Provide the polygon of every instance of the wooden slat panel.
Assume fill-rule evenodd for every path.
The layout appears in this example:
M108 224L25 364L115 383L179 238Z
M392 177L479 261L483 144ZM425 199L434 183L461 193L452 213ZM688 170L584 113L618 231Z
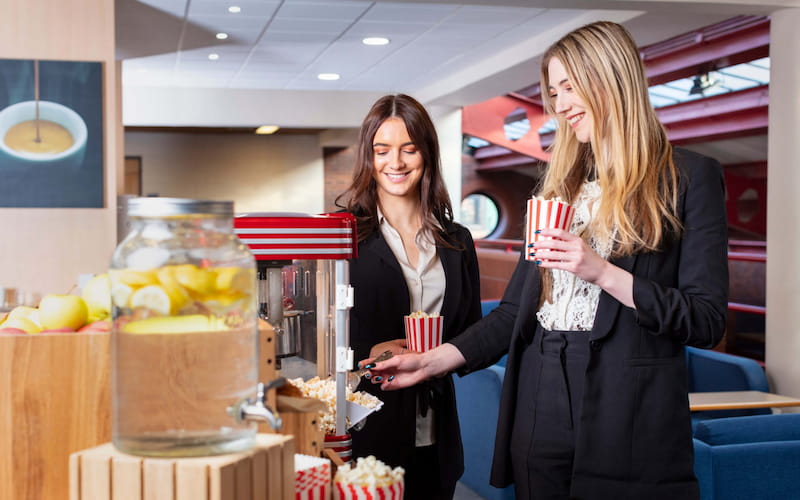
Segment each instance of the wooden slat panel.
M290 436L283 436L287 438L283 443L281 447L282 475L281 483L283 492L282 497L283 500L295 500L294 478L295 476L294 469L294 459L295 449L294 438Z
M81 500L111 500L111 490L110 457L103 454L85 454L81 459L80 471L81 483Z
M71 454L69 458L69 500L81 500L80 495L80 457L76 454Z
M211 500L236 500L236 463L230 463L228 464L216 464L209 467L209 482L211 495L210 496Z
M177 460L175 468L175 472L176 500L209 500L210 496L209 490L208 471L208 464L201 460Z
M235 471L236 481L236 500L252 500L252 479L253 475L252 466L252 455L251 455L237 462Z
M145 459L143 462L143 484L144 500L174 500L175 483L174 472L174 460L158 459Z
M112 500L142 500L142 459L139 457L135 457L127 455L115 454L111 464L111 478Z
M257 448L254 452L251 458L251 478L252 500L268 500L267 473L268 456L266 449Z

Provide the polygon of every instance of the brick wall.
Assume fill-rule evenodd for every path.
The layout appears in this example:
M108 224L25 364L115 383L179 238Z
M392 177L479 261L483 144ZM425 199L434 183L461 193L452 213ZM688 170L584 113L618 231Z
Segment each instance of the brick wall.
M355 162L355 149L353 146L344 148L333 148L329 147L323 148L324 176L324 207L326 212L333 212L339 210L334 204L336 197L345 191L351 182L353 169Z

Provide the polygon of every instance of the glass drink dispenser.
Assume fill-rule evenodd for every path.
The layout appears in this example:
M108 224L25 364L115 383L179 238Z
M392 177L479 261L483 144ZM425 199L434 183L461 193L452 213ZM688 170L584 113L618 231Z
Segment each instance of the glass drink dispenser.
M353 294L349 282L349 268L348 259L356 257L357 247L355 218L347 213L317 215L274 213L248 213L237 215L234 220L235 233L250 249L256 259L258 280L258 308L260 317L270 323L275 331L276 367L282 377L308 379L318 375L321 379L332 377L336 382L336 434L346 434L345 392L347 373L353 366L353 354L349 347L349 311L353 303Z
M255 445L256 421L266 422L279 429L282 421L266 406L266 392L276 381L266 385L259 383L257 330L256 267L252 252L235 236L233 224L233 203L229 201L207 201L172 198L135 198L129 201L130 232L114 252L109 273L113 308L112 349L112 439L116 447L126 453L148 456L201 456L245 450Z

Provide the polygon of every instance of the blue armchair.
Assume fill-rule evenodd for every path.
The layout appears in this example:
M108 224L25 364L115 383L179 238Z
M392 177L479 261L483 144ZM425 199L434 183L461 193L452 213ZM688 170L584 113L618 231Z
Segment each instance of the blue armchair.
M453 377L455 388L458 413L464 451L465 471L460 481L482 497L488 500L514 500L514 486L501 489L489 485L490 472L495 440L496 427L503 380L505 372L504 364L499 363L485 369L474 372L462 377ZM499 304L499 300L481 302L484 317ZM505 362L505 357L500 361Z
M764 370L759 363L751 359L725 353L691 347L687 347L686 352L689 377L689 392L698 392L735 391L754 390L769 392L768 382ZM761 409L727 410L696 412L692 414L693 426L699 421L711 418L767 414L772 413L769 408Z
M699 481L702 500L739 500L800 498L800 414L772 414L704 420L696 424L694 440L695 473Z

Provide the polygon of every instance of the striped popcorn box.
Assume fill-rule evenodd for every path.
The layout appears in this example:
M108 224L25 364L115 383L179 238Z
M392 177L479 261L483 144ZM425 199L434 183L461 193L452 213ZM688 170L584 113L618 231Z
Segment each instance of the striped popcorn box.
M541 236L535 233L537 230L547 228L558 228L568 231L570 230L575 211L573 207L566 203L554 200L545 200L539 197L533 197L527 201L527 213L525 245L525 256L526 260L533 261L540 258L530 256L529 245L539 240Z
M403 500L405 470L401 467L391 467L371 455L366 457L359 457L355 464L351 463L338 467L334 479L334 500Z
M406 338L409 350L417 352L425 352L433 348L442 344L443 324L443 316L437 316L419 315L419 313L414 313L404 317Z
M318 457L299 454L295 454L294 458L295 468L295 500L330 500L331 494L331 469L330 460Z
M334 500L403 500L404 487L404 483L401 478L400 480L387 485L375 485L369 486L338 482L334 483Z

